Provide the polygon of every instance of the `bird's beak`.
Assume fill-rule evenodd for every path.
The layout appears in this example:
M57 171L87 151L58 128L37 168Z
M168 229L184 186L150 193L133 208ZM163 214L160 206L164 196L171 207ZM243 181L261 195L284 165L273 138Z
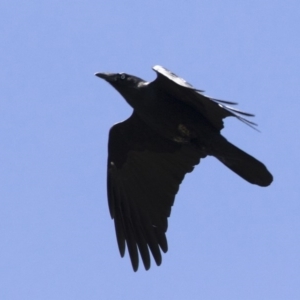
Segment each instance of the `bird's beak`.
M115 77L113 76L116 74L110 73L95 73L95 77L96 76L105 80L108 82L110 82L115 81Z

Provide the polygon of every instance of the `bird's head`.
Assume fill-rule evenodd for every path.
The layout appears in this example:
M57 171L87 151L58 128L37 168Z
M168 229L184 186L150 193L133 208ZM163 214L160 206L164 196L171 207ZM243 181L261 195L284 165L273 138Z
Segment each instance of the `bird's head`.
M142 88L147 82L135 76L124 73L96 73L95 76L96 76L103 79L113 86L127 101L130 105L134 104L130 102L132 102L135 95L140 92Z

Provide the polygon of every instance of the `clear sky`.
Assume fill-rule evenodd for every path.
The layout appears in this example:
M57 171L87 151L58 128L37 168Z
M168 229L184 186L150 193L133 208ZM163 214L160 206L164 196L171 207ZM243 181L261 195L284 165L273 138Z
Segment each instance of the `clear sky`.
M0 248L0 300L131 299L202 299L259 300L300 299L300 158L300 119L300 2L295 0L211 1L206 0L166 1L159 0L145 1L13 1L1 0L0 5ZM128 255L121 259L118 252L113 223L108 212L106 193L106 168L108 131L112 125L127 118L132 110L119 94L106 83L94 76L95 72L126 72L151 81L156 77L151 68L156 63L170 69L213 97L238 102L241 109L256 114L254 121L259 124L259 133L233 118L226 119L226 129L221 132L232 142L265 163L275 177L271 187L261 188L245 182L213 158L206 158L192 173L187 175L176 198L167 233L169 249L160 268L155 265L147 272L141 267L137 273L133 273Z

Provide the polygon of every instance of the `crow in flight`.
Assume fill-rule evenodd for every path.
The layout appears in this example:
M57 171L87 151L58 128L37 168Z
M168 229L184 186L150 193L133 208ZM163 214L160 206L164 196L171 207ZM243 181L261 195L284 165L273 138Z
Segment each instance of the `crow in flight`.
M114 220L117 240L120 253L124 257L126 244L131 260L133 270L137 271L139 263L139 252L146 271L150 268L150 250L157 265L162 264L161 250L166 253L168 249L166 234L168 223L167 219L170 215L172 206L180 185L186 173L192 172L195 165L199 163L201 159L209 155L213 156L238 175L250 183L265 187L271 184L273 177L264 165L253 157L238 148L226 140L220 133L223 126L223 119L231 115L251 126L256 125L242 116L254 116L228 106L237 104L208 97L181 78L161 66L153 66L154 70L157 74L157 78L150 83L135 76L123 73L96 73L95 75L105 80L119 92L133 109L132 115L126 120L113 126L109 132L107 178L108 203L111 216Z

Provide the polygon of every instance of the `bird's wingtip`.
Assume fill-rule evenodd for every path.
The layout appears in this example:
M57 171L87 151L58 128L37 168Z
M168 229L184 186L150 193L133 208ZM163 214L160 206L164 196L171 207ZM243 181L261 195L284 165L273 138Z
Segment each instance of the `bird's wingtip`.
M161 66L159 65L155 65L151 68L155 71L158 72L162 70L163 69L165 69Z

